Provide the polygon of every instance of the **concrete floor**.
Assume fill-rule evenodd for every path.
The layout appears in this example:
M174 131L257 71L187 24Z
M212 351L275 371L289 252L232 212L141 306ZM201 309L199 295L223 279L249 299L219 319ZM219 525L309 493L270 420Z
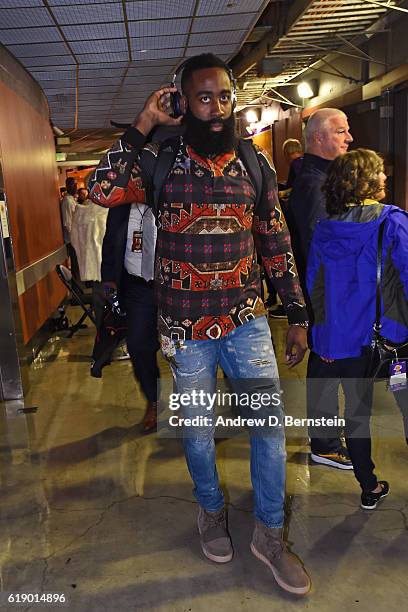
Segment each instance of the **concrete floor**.
M105 370L101 381L87 375L93 338L91 329L80 331L72 340L59 336L50 341L31 369L32 387L24 405L38 407L35 413L17 414L14 405L0 407L0 467L1 489L0 524L1 610L50 610L42 604L9 605L3 592L40 593L64 593L67 599L65 609L82 612L150 610L182 612L237 611L295 611L312 610L336 612L345 610L401 612L406 606L408 547L407 467L408 454L397 409L382 388L377 392L374 451L379 476L390 480L391 493L374 512L359 510L359 488L352 473L309 464L307 438L288 431L288 473L287 482L288 538L305 563L314 584L309 597L299 600L279 589L268 569L251 555L249 545L252 530L251 499L247 440L244 434L217 443L219 474L229 502L229 521L236 555L231 563L219 567L202 557L196 530L197 507L179 441L141 435L139 426L144 408L141 395L133 380L129 361L115 362ZM304 365L289 373L281 364L281 374L299 384L299 402L304 388ZM273 321L272 328L279 356L283 355L284 321ZM166 364L161 362L162 376L170 376Z

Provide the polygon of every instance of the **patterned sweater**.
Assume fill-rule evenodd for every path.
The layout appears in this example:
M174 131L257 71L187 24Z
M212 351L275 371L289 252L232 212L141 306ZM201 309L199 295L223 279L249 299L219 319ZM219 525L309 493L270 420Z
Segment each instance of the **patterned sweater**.
M276 288L288 315L289 323L304 322L307 316L292 253L289 234L278 203L276 173L266 153L257 149L263 179L262 199L254 212L256 193L244 165L234 152L218 156L213 159L202 158L181 140L179 150L172 168L163 185L156 221L158 228L155 274L159 315L159 332L163 339L180 340L218 339L244 323L266 313L260 294L260 273L254 241L254 237L266 271ZM136 128L130 128L111 148L101 161L90 182L90 197L100 205L110 207L137 202L147 202L150 189L143 162L146 156L157 156L158 144L144 145L145 137Z

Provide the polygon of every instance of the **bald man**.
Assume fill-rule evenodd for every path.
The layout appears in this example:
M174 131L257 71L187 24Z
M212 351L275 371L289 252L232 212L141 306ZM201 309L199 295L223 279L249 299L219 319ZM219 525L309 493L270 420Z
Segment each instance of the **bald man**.
M300 173L297 178L291 194L289 205L291 209L299 240L300 255L303 259L301 269L304 269L309 245L314 228L319 218L326 218L325 204L321 190L322 185L326 177L327 169L331 161L348 150L349 145L352 141L346 114L337 109L325 108L316 111L310 116L305 129L305 139L306 151Z
M303 290L309 310L309 320L314 321L305 287L305 275L308 250L313 231L318 220L327 216L324 197L321 188L326 178L328 166L333 159L346 152L353 139L350 133L347 117L340 109L324 108L316 111L310 116L305 129L305 153L301 169L295 181L289 201L289 208L291 215L291 227L292 245ZM345 470L353 470L347 449L343 446L337 431L311 427L309 431L311 438L311 460L317 463ZM319 418L324 416L316 411L316 405L322 405L320 378L332 378L331 364L322 361L320 357L311 351L308 362L307 401L308 418ZM338 392L340 381L333 377L331 385L326 385L325 408L325 416L333 417L338 415Z

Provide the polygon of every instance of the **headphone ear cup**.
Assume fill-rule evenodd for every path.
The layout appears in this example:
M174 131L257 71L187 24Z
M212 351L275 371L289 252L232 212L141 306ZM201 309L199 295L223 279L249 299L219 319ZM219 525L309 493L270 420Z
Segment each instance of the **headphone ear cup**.
M183 114L181 108L181 95L179 92L175 92L170 94L171 97L172 115L175 119Z
M230 69L229 74L232 86L232 94L231 99L232 105L232 109L234 112L237 102L237 85L236 80L233 75L232 71Z

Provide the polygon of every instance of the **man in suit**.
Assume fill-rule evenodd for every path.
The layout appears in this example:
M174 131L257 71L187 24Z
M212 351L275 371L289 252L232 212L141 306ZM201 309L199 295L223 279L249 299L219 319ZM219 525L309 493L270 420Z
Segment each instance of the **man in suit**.
M109 210L105 236L102 249L101 277L106 293L118 290L121 307L127 312L127 345L135 376L147 400L146 410L143 422L143 431L147 433L155 429L157 418L157 380L159 376L156 353L159 348L157 329L157 313L153 285L154 261L154 246L156 238L156 228L152 211L147 205L134 203Z

